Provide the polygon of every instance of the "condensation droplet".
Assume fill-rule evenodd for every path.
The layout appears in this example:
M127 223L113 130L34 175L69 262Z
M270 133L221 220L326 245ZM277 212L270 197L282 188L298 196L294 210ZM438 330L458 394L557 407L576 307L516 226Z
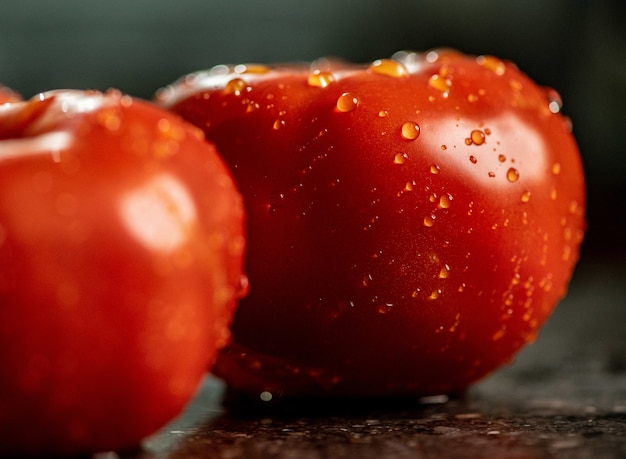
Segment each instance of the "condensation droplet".
M404 153L399 153L395 154L394 159L394 164L401 165L405 163L407 161L408 157L407 153L403 152Z
M282 119L276 119L272 127L274 130L278 130L284 126L285 125L285 121Z
M498 157L498 161L501 162L501 163L506 161L506 156L502 154L499 154Z
M445 279L449 277L450 268L446 263L441 269L438 277L441 279Z
M440 168L438 165L434 164L430 166L430 170L431 174L436 175L440 173Z
M439 201L439 207L445 209L449 208L451 206L453 198L451 194L447 193L441 195Z
M333 74L329 72L317 70L315 70L310 73L308 79L308 83L310 86L317 87L325 88L336 80Z
M561 164L558 162L557 162L553 164L551 170L554 175L559 175L561 171Z
M492 171L490 171L489 170L488 175L490 178L494 178L496 174Z
M409 140L414 140L418 138L420 134L420 128L418 124L414 122L406 122L402 124L401 131L402 138Z
M480 65L492 71L498 75L502 75L505 73L506 67L504 63L499 59L495 57L491 56L487 56L481 55L476 58L476 62Z
M341 112L350 112L356 109L359 103L358 99L353 93L349 92L344 92L338 99L336 105L337 109Z
M517 169L513 168L509 168L506 174L507 180L510 182L516 182L519 178L519 173Z
M471 155L469 157L470 162L473 162L471 163L476 164L478 160L477 159L475 156Z
M483 131L479 130L472 130L470 134L470 138L473 144L477 145L481 145L486 142L485 141L485 134Z
M437 290L433 290L427 299L428 300L435 300L439 298L442 292L441 289L435 289Z
M239 64L234 67L234 72L240 74L263 74L268 72L272 69L269 66L261 64Z
M447 150L447 146L444 144L443 146L442 144L440 148L442 148L440 149L444 151Z
M369 67L369 70L375 73L389 76L399 78L407 77L408 75L407 69L405 67L402 63L395 60L389 59L382 59L374 61Z
M380 110L378 114L378 115L380 118L384 118L388 116L388 114L389 114L387 110Z
M430 215L425 216L423 220L424 226L428 227L432 227L434 224L435 218L436 218L434 214L430 214Z
M550 192L550 196L551 200L556 200L557 198L557 192L556 188L553 188Z
M473 103L477 101L478 101L478 96L472 93L470 93L467 97L468 102Z
M527 190L523 192L521 196L521 201L525 203L529 202L531 196L531 192Z
M241 94L241 92L245 89L246 85L245 81L239 78L234 78L227 83L224 88L224 93L229 94L233 94L237 96Z
M451 86L451 82L449 79L445 78L438 74L433 74L429 79L429 86L445 94L446 96L449 91Z
M414 189L415 183L413 182L406 182L405 187L405 191L412 191Z

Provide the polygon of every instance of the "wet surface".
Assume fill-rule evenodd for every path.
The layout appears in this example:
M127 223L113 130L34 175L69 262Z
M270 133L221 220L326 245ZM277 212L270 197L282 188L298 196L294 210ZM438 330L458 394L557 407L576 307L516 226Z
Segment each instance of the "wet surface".
M543 330L537 342L523 351L515 362L478 384L462 398L432 397L424 399L328 401L306 401L274 404L242 399L226 393L222 384L209 377L196 399L181 418L145 443L144 451L120 456L131 458L339 458L569 458L620 459L626 457L626 308L626 269L620 264L585 262L579 269L567 297ZM97 459L118 457L111 453Z

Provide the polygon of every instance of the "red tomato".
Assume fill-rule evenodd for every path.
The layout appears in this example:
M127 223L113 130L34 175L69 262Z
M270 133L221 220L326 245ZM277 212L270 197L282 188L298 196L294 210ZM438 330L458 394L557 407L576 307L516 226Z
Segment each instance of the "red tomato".
M361 67L321 59L308 67L221 66L188 76L157 94L160 102L204 130L230 164L247 204L249 228L247 267L251 290L237 312L233 327L233 342L220 355L215 372L236 389L263 396L342 395L375 396L456 393L508 361L525 343L530 343L565 291L578 257L585 224L584 172L569 121L559 113L561 104L557 92L539 87L512 64L487 56L473 57L447 49L420 53L403 53Z
M97 451L131 447L177 415L195 391L208 365L214 360L216 349L227 341L232 313L241 288L244 241L243 204L228 169L199 130L157 107L113 91L107 93L62 91L47 93L29 101L0 107L0 336L0 449L2 453L47 453Z
M0 84L0 104L15 102L17 102L21 100L21 99L20 95L16 93L12 90Z

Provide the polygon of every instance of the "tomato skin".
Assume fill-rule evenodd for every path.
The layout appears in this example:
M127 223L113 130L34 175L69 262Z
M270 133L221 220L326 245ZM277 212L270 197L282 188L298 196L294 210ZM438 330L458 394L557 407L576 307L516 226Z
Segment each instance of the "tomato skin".
M375 396L422 395L459 392L508 361L533 338L565 292L577 259L585 227L584 177L579 152L555 91L540 88L512 64L492 57L467 56L452 50L437 50L427 53L398 53L393 60L380 60L364 67L322 60L309 66L253 68L222 66L186 77L157 94L158 101L205 131L230 165L246 200L249 226L247 270L252 290L240 304L233 326L233 342L221 352L214 372L233 388L254 394L265 392L286 396Z
M0 84L0 104L17 102L22 100L20 95L4 85Z
M241 283L244 243L244 212L241 198L228 170L212 145L204 141L202 133L177 117L150 104L114 92L57 91L0 109L0 354L0 441L2 453L39 454L94 452L133 447L178 414L194 393L218 349L229 339L229 327Z

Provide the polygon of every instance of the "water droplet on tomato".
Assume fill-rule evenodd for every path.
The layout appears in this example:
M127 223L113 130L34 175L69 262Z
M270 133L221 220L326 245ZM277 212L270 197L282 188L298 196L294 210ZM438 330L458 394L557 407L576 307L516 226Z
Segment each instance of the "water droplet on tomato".
M440 195L439 203L439 207L445 209L449 208L451 206L453 198L451 194L447 193Z
M525 203L529 202L531 196L531 192L527 190L523 192L521 196L521 201Z
M276 119L272 126L273 130L278 130L283 127L284 127L285 123L286 122L282 119Z
M480 65L492 71L497 75L504 75L506 68L504 62L497 58L492 56L485 56L483 55L476 58L476 62Z
M399 153L395 154L394 159L394 164L401 165L405 163L407 161L408 157L407 153L403 152L404 153Z
M405 187L405 191L412 191L414 189L415 183L413 182L406 182Z
M519 178L519 173L517 169L513 168L509 168L506 174L507 180L510 182L516 182Z
M558 162L557 162L553 164L551 170L554 175L559 175L561 170L561 164Z
M420 128L418 124L414 122L406 122L402 124L401 131L402 138L409 140L414 140L418 138L420 134Z
M470 138L472 143L476 145L481 145L486 142L485 141L485 134L483 131L479 130L472 130L470 134Z
M384 118L388 116L388 114L389 114L387 110L380 110L378 114L378 115L380 118Z
M441 92L446 96L447 96L452 84L448 78L443 77L439 74L435 74L430 77L428 82L429 86Z
M441 269L438 277L441 279L445 279L449 277L450 268L446 263Z
M477 101L478 101L478 96L472 93L470 93L467 97L468 102L473 103Z
M261 64L239 64L234 67L234 72L240 74L263 74L268 72L272 69L269 66Z
M506 156L502 154L499 154L498 157L498 161L501 162L501 163L506 161Z
M384 303L380 305L379 306L377 310L379 314L386 314L390 312L392 310L393 306L393 304L391 303Z
M429 296L428 295L427 300L435 300L439 298L442 292L442 290L440 289L435 289L437 290L433 290Z
M369 70L375 73L389 76L397 78L407 77L408 75L407 69L405 67L401 62L395 60L387 59L375 60L369 67Z
M341 112L350 112L356 109L359 103L358 99L353 93L349 92L344 92L338 99L336 105L337 109Z
M315 70L310 73L308 79L308 83L310 86L317 87L325 88L326 87L336 80L332 73L325 71Z
M431 214L424 217L423 222L424 226L428 227L432 227L434 224L435 218L437 217L433 214Z
M436 175L438 175L440 172L440 166L438 165L434 164L430 166L430 170L431 174Z
M241 94L241 93L246 87L245 81L239 78L235 78L226 83L224 89L224 94L233 94L237 96Z
M476 164L478 160L477 159L475 156L471 155L469 157L470 162L473 162L471 163Z

